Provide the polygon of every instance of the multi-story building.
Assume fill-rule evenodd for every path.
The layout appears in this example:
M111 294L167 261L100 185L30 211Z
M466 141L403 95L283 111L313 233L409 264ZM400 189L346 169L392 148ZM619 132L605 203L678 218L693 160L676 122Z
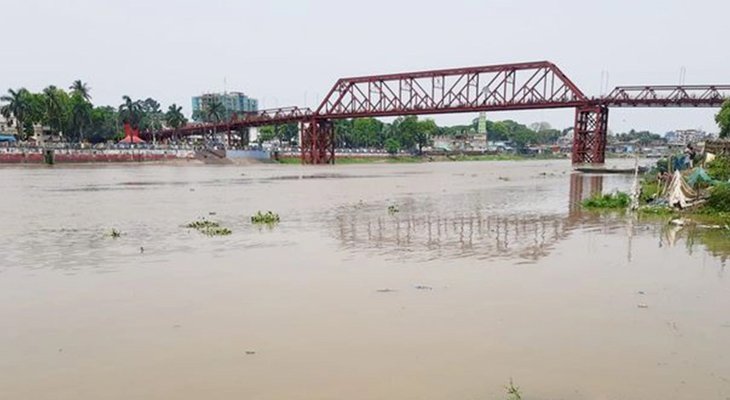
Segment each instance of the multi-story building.
M688 129L684 130L677 130L670 132L668 132L665 136L670 145L675 146L682 146L686 145L690 143L695 143L703 142L706 140L714 138L714 135L708 133L700 130L694 129Z
M258 100L247 96L240 92L229 92L225 93L212 93L204 94L200 96L196 96L192 98L193 119L199 121L207 120L205 111L210 103L214 102L218 102L222 104L225 111L224 119L229 119L232 115L258 111Z

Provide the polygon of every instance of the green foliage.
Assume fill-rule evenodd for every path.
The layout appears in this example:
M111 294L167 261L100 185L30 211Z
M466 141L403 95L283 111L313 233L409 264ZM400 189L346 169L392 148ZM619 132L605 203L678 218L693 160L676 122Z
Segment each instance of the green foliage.
M267 225L275 224L280 222L280 218L278 214L268 211L265 213L259 211L251 217L251 222L254 224L269 224Z
M187 124L187 120L182 112L182 107L177 105L173 103L168 109L164 116L165 122L170 128L176 130L182 127Z
M583 207L591 209L625 209L630 205L631 199L627 193L621 192L615 192L617 193L603 194L597 194L587 199L582 202Z
M716 158L708 164L706 169L708 174L714 179L721 181L727 182L730 178L730 156L723 155Z
M400 150L400 143L394 138L389 138L385 141L385 145L384 147L387 152L392 155L393 155L397 154Z
M190 223L185 226L187 228L194 229L203 234L207 236L224 236L231 235L232 231L229 229L221 226L219 223L205 219L201 219Z
M730 184L726 183L724 184L720 184L713 187L707 200L705 207L707 209L717 213L730 213Z
M19 90L8 89L8 94L0 97L0 102L7 103L0 107L0 113L10 124L14 123L16 128L18 137L22 139L24 136L24 127L27 120L31 113L32 101L30 92L24 88L17 89Z
M513 381L514 380L510 379L509 385L505 387L508 396L507 400L521 400L522 396L519 387L515 386Z
M730 137L730 98L723 103L723 104L715 119L720 129L720 137L725 138Z

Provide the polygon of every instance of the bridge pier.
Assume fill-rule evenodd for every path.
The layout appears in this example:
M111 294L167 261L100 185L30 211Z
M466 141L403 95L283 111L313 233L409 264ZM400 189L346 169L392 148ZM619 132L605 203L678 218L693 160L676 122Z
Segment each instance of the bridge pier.
M317 119L312 119L301 123L301 159L303 164L334 164L335 160L335 144L334 125L331 120Z
M604 105L589 105L576 108L573 143L572 160L573 165L586 164L603 164L605 161L605 152L607 136L608 116L608 107Z

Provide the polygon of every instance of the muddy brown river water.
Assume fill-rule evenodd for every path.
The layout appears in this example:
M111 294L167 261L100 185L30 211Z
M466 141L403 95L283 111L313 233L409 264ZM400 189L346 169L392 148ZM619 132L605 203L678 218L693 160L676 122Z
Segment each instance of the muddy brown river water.
M313 167L268 165L250 166L124 166L0 169L0 399L76 400L89 399L426 399L506 399L505 387L512 378L527 399L730 399L730 280L726 269L730 236L692 232L659 221L583 212L573 203L595 191L630 188L630 178L620 176L588 177L572 174L567 161L531 161ZM210 238L181 226L203 216L232 229L231 236ZM273 228L252 226L248 218L259 209L279 212L282 222ZM123 232L119 239L109 237L111 228Z

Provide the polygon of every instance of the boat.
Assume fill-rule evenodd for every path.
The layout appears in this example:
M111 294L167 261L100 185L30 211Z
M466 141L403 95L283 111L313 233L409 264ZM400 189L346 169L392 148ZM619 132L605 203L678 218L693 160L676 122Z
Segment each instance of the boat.
M635 174L635 168L617 168L595 167L576 167L574 170L578 172L589 174ZM648 168L640 166L639 169L639 173L644 173L648 171Z

